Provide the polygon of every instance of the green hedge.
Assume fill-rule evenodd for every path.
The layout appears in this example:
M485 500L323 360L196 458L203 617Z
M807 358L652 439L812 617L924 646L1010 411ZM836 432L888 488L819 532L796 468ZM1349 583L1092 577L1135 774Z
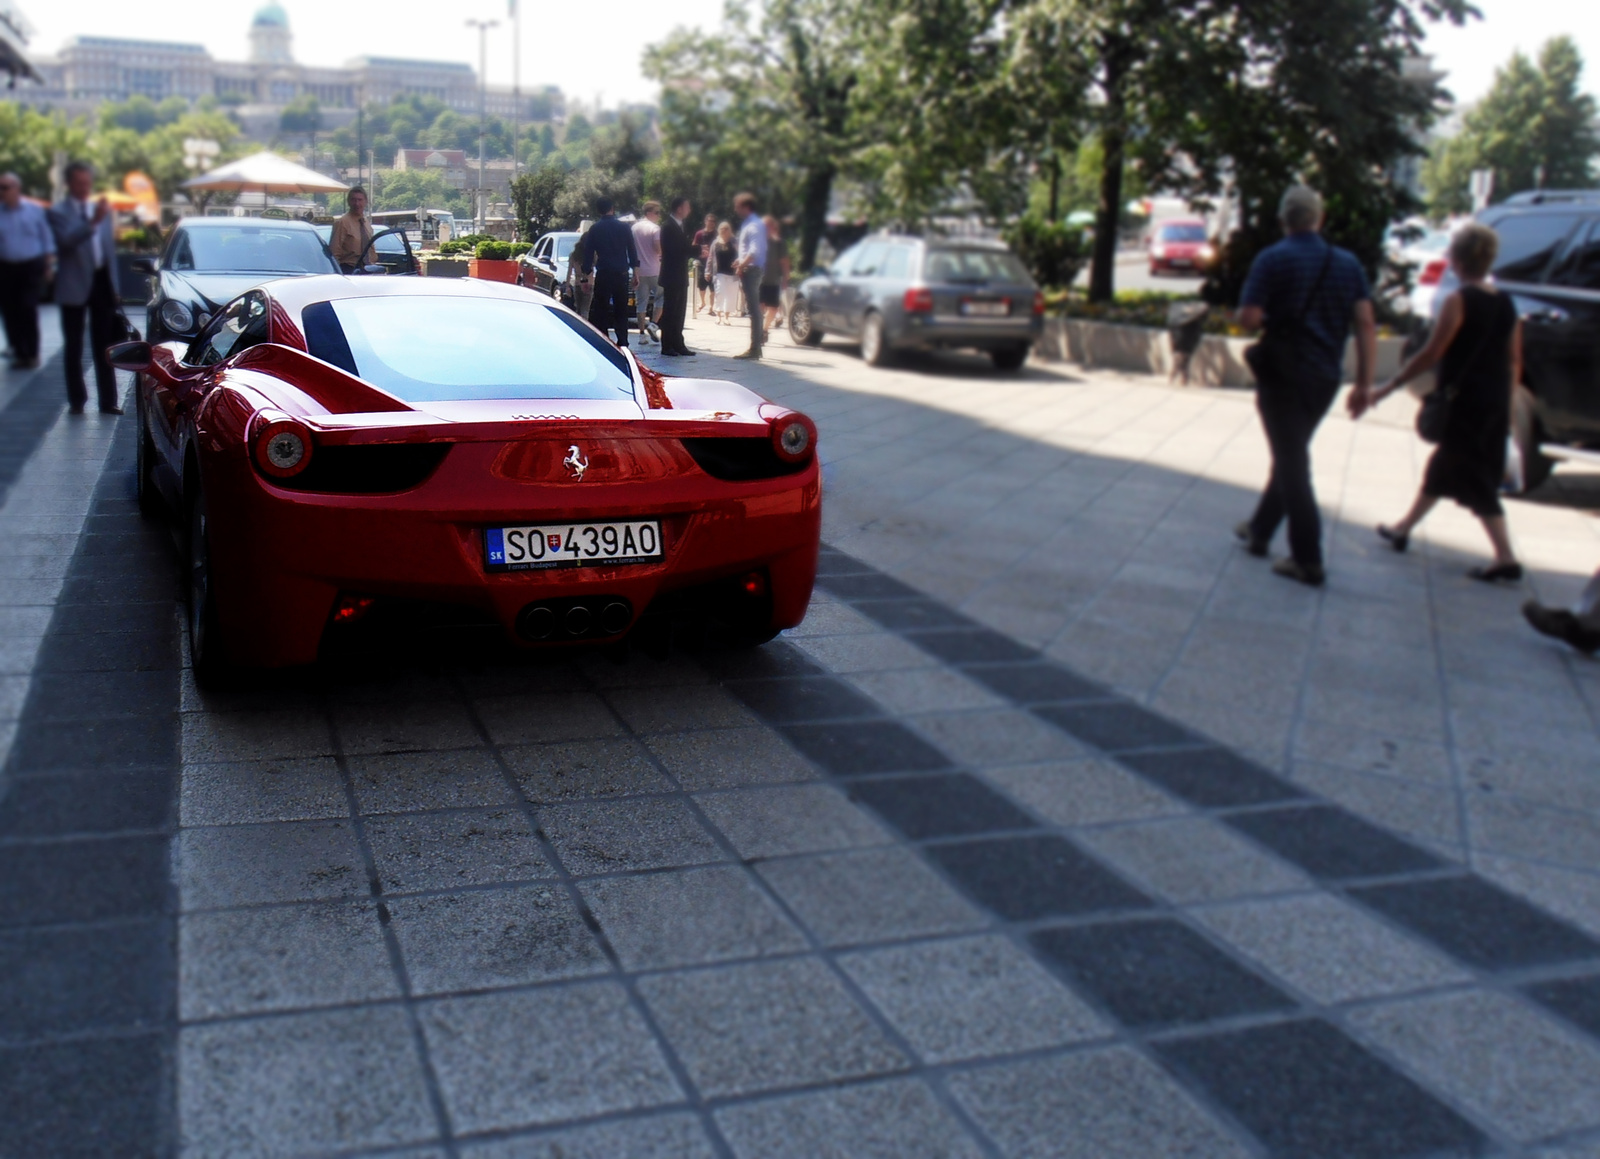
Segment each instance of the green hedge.
M477 243L474 254L479 261L488 260L501 261L512 259L512 243L495 240L485 240Z

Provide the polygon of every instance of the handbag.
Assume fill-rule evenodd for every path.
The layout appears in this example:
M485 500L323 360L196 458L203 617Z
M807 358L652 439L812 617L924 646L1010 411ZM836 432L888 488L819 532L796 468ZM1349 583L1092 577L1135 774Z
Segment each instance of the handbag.
M122 307L118 306L116 310L116 326L118 330L118 336L115 344L140 341L141 337L140 331L131 323Z
M1417 413L1415 426L1418 436L1426 442L1437 445L1443 440L1451 415L1454 404L1460 392L1459 383L1438 381L1433 390L1424 397ZM1481 353L1488 340L1488 333L1481 335L1470 357L1463 363L1464 367L1471 365Z
M1331 263L1334 246L1325 242L1326 253L1317 279L1302 304L1301 310L1294 316L1272 321L1260 340L1245 349L1244 358L1259 386L1292 380L1300 368L1302 340L1306 333L1304 319L1322 286Z

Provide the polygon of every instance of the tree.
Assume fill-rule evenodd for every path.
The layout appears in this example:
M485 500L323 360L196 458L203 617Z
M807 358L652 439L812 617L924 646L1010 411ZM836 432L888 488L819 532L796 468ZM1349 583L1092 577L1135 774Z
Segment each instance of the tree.
M88 131L81 120L70 122L59 114L43 114L29 107L9 101L0 102L0 171L15 171L21 180L24 193L45 198L51 195L51 168L57 150L80 159L89 155Z
M409 169L388 171L382 174L373 201L372 209L380 210L446 209L453 213L457 220L472 220L474 207L470 196L450 185L438 170Z
M518 225L518 233L521 240L532 241L564 223L557 213L557 202L565 186L568 176L567 170L558 161L547 161L518 177L511 183L510 198Z
M580 111L576 111L568 118L564 138L564 143L571 144L586 141L593 135L593 127L589 119Z
M1600 133L1596 129L1597 101L1580 89L1584 61L1573 39L1564 35L1548 41L1541 49L1536 64L1518 51L1496 73L1494 84L1484 99L1466 113L1460 133L1437 144L1423 170L1431 211L1437 216L1471 211L1470 173L1484 168L1494 172L1494 201L1531 188L1589 188L1595 181L1594 162L1600 154Z
M322 127L322 115L319 101L314 95L302 94L293 99L283 110L280 116L280 131L289 134L310 134L314 139L315 135Z
M799 269L811 266L824 229L836 182L858 142L852 97L863 61L863 21L851 0L767 0L755 17L747 0L730 0L721 29L712 34L682 30L645 52L644 72L663 86L661 130L671 163L683 171L699 168L711 176L700 191L702 205L721 206L732 187L745 186L763 197L769 210L780 211L798 202L800 233L797 250Z

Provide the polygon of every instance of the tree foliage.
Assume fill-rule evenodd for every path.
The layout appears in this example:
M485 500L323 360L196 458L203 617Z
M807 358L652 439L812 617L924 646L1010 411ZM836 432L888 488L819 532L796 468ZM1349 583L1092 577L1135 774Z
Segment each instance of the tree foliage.
M1484 99L1466 113L1459 133L1438 143L1423 170L1431 211L1438 216L1471 211L1470 178L1474 170L1485 169L1494 171L1494 201L1531 188L1588 188L1596 182L1595 161L1600 155L1600 133L1596 130L1597 102L1580 88L1584 63L1575 41L1564 35L1544 44L1535 63L1518 51L1496 73L1494 84Z
M471 220L475 212L471 195L453 187L438 170L407 169L382 172L379 176L372 206L373 210L408 210L420 208L449 210L459 220Z
M566 168L557 161L551 160L517 177L511 185L510 197L518 227L518 236L524 240L532 241L545 233L570 223L558 216L557 203L565 187L568 175Z

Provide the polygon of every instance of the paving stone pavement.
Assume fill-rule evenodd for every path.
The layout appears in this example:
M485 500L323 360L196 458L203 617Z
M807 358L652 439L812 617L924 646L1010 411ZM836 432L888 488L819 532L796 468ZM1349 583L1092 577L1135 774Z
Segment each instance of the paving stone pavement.
M785 639L752 653L682 650L666 662L589 656L331 667L229 695L201 695L181 666L174 563L161 528L141 523L127 500L130 425L124 421L27 675L8 793L0 800L0 1154L485 1156L1558 1156L1600 1151L1600 890L1580 848L1511 850L1497 837L1445 840L1344 789L1345 778L1400 777L1319 755L1320 781L1293 754L1320 719L1307 709L1342 684L1314 662L1288 676L1244 644L1296 629L1316 655L1365 628L1338 599L1341 573L1365 587L1361 607L1414 597L1410 574L1388 573L1335 528L1334 588L1318 595L1256 578L1234 556L1201 543L1230 522L1216 498L1210 516L1154 517L1139 491L1169 489L1160 512L1204 491L1112 453L1035 446L972 417L1053 394L1124 450L1167 446L1178 473L1242 454L1248 406L1237 397L1033 369L1021 381L925 363L876 377L845 353L775 348L781 359L747 376L821 418L829 537L812 613ZM1502 793L1519 808L1584 816L1584 779L1595 776L1590 746L1560 717L1541 764L1520 684L1505 691L1503 729L1472 741L1525 777ZM1444 547L1424 567L1431 683L1400 662L1382 701L1400 724L1456 703L1438 622L1475 593L1439 594L1458 561ZM1088 581L989 570L986 530L1037 564L1043 544L1103 574L1087 603L1119 634L1092 648L1068 628L1026 630L1085 594ZM1492 623L1487 603L1457 629L1461 656L1504 646L1536 685L1593 698L1590 670ZM1228 619L1239 634L1187 660L1215 709L1180 708L1131 676ZM1282 745L1233 732L1237 704L1274 696L1276 682L1299 681ZM1182 532L1180 577L1127 558L1136 522L1148 537ZM1532 559L1549 589L1575 582L1579 567L1555 549ZM1343 653L1358 676L1400 650L1392 635ZM1454 732L1437 746L1439 780L1463 773ZM1530 513L1569 534L1586 518L1563 506ZM1192 571L1217 570L1205 600L1180 601ZM95 641L85 642L83 603L105 604ZM1075 488L1123 507L1061 506Z

